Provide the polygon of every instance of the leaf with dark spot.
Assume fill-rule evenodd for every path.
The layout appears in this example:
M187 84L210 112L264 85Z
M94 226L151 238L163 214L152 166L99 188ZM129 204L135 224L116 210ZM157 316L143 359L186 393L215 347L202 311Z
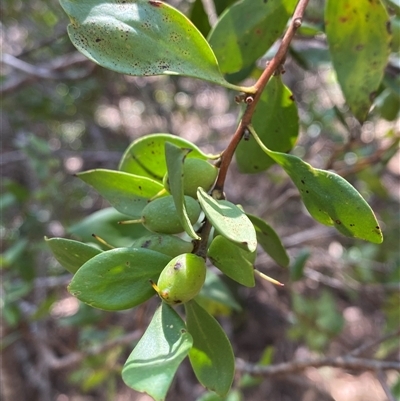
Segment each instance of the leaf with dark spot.
M166 3L158 1L138 0L121 2L114 0L87 0L83 1L69 0L60 0L61 5L70 18L71 23L68 27L68 33L72 42L80 52L96 63L104 67L123 74L145 76L166 74L167 75L184 75L212 82L219 85L237 90L243 89L227 82L221 73L215 56L206 40L192 23L180 12ZM101 41L96 40L101 37Z
M373 99L370 94L375 92L379 87L390 52L390 35L386 28L389 18L384 6L380 1L356 0L327 0L325 12L325 19L326 33L333 64L338 80L351 111L359 121L363 122L366 118ZM369 15L373 15L373 24L369 19Z

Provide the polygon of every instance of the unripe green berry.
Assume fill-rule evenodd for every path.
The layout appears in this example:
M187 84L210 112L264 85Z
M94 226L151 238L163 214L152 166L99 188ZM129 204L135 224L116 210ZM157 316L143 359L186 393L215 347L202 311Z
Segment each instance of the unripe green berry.
M168 263L161 273L157 284L159 295L164 301L170 304L175 305L187 302L194 298L200 291L204 283L206 275L206 266L205 261L202 257L189 253L185 253L174 258Z
M211 189L218 175L218 168L211 164L206 160L195 158L186 158L183 165L183 178L184 194L197 199L197 188L202 187L207 192ZM168 172L166 173L163 180L164 187L169 192Z
M159 233L168 234L175 234L185 231L179 220L173 198L169 194L169 196L158 198L150 202L142 211L142 223L148 230ZM191 197L185 195L186 209L190 221L193 225L198 220L201 210L197 201Z

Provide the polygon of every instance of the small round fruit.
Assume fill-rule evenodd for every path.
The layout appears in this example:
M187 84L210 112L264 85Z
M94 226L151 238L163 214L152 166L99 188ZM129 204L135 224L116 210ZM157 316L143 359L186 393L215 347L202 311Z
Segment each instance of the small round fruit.
M218 173L218 168L206 161L201 159L193 158L186 158L184 162L183 169L183 178L184 194L192 197L197 199L197 188L201 187L207 192L211 189L217 177ZM165 189L169 192L168 172L164 177L163 182Z
M148 230L159 233L170 234L175 234L185 231L179 220L173 198L170 195L165 197L155 199L145 206L142 212L142 223ZM191 197L185 196L186 209L190 221L193 225L198 220L201 210L197 201Z
M160 297L167 303L170 304L175 305L187 302L194 298L200 291L204 283L206 275L206 267L205 260L201 257L190 253L186 253L173 258L163 270L160 275L157 285Z
M131 247L134 248L144 248L156 251L164 254L169 256L173 258L183 253L188 253L192 252L194 246L192 242L188 242L176 236L164 234L151 234L139 238L134 241Z

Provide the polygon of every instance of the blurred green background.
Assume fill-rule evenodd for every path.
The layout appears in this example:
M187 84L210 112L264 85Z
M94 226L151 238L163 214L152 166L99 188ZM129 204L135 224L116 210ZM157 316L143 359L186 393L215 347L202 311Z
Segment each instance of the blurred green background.
M121 367L146 326L157 303L156 299L132 311L110 313L92 309L72 298L66 290L70 277L51 255L43 237L61 236L91 241L91 233L116 238L123 244L129 244L130 234L115 225L119 218L95 192L74 176L76 172L98 167L116 169L125 148L136 138L153 132L169 132L193 141L206 152L221 152L235 129L238 112L233 93L197 80L173 77L134 77L122 76L94 65L74 49L66 33L67 18L56 0L4 0L1 5L1 174L1 314L0 329L2 338L1 377L1 395L4 401L149 400L124 386L120 378ZM367 122L361 127L348 111L331 67L324 36L321 32L323 1L312 1L307 12L308 31L305 27L293 44L288 58L284 80L294 93L299 109L301 137L293 152L316 167L334 170L350 181L363 195L377 214L385 239L381 246L346 238L314 222L303 208L296 190L279 168L273 167L266 172L250 176L240 175L233 163L226 185L227 198L267 220L280 234L291 256L290 270L280 268L264 254L259 255L256 267L286 284L283 290L259 281L255 289L238 288L228 281L243 311L226 310L219 318L233 342L236 355L248 361L268 364L300 357L341 355L389 333L399 333L399 295L400 265L399 242L400 155L398 150L399 130L399 63L398 41L393 41L393 50L382 84ZM384 401L385 395L377 380L369 374L346 377L328 369L312 374L262 381L242 377L231 396L232 400L293 400ZM190 401L200 398L203 391L185 363L179 371L168 399ZM204 32L209 28L200 1L176 0L168 2L194 18ZM368 351L367 356L395 359L399 350L398 339L393 338ZM386 378L394 394L400 397L399 377L392 373ZM350 399L340 387L353 389ZM393 26L397 28L398 18L393 13Z

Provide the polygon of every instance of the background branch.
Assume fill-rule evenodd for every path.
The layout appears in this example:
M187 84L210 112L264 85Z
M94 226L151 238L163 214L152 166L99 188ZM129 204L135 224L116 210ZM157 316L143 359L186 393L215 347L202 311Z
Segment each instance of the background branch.
M248 98L246 109L240 122L228 146L223 153L221 159L220 170L213 193L213 196L218 199L223 197L223 190L227 172L235 151L247 128L250 124L257 104L261 96L263 90L272 76L285 60L287 52L297 30L301 25L304 13L309 0L299 0L288 28L281 42L277 52L270 62L268 62L264 71L256 83L253 87L256 91L255 95Z
M23 73L23 76L13 76L6 80L0 87L0 93L7 94L16 90L25 85L33 82L39 79L54 80L76 80L81 79L91 74L95 67L95 64L89 61L85 56L78 52L73 52L45 62L44 64L34 65L26 62L10 54L2 54L0 61L3 64ZM83 69L71 68L82 65L86 68Z
M240 359L236 359L236 367L238 371L248 373L254 375L266 377L291 374L299 372L311 367L318 368L327 366L345 369L368 371L377 371L394 370L400 372L400 361L390 361L360 358L349 356L340 356L342 357L316 359L312 360L296 361L282 363L266 366L262 366L248 363Z
M135 342L139 340L143 333L143 330L135 330L135 331L104 343L102 345L90 348L85 352L81 351L73 352L66 356L60 358L56 356L50 348L43 342L39 340L37 342L42 355L45 360L48 367L53 370L60 370L72 367L80 363L89 356L98 355L119 346L124 346Z

